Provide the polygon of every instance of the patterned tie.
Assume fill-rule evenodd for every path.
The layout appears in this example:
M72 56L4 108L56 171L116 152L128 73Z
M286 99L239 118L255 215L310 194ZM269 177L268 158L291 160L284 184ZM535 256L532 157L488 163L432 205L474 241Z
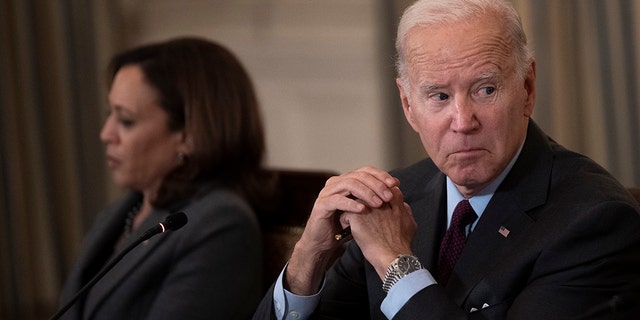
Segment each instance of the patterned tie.
M477 216L470 204L468 200L461 200L454 210L452 220L450 225L446 232L440 247L438 262L438 283L444 286L448 281L454 267L461 253L467 238L465 228L476 220Z

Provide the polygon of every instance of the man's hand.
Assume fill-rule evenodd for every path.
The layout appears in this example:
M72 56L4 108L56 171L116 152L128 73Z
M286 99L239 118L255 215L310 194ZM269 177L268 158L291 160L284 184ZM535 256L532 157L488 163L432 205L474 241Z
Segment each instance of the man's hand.
M411 246L417 227L410 208L403 200L402 194L398 187L391 188L393 195L392 199L380 207L366 207L364 211L356 212L346 212L341 215L341 223L350 225L352 235L362 251L365 257L375 268L382 280L390 263L400 254L412 254Z
M341 228L346 227L349 219L342 213L370 215L370 210L380 208L389 207L389 202L393 200L393 207L402 202L402 197L398 188L399 182L386 172L373 167L365 167L355 171L343 174L329 179L317 198L302 236L296 245L289 262L285 275L285 287L295 294L304 295L314 294L318 291L325 272L333 264L334 253L344 242L335 240L334 235L339 232ZM364 223L356 223L357 235L368 230Z

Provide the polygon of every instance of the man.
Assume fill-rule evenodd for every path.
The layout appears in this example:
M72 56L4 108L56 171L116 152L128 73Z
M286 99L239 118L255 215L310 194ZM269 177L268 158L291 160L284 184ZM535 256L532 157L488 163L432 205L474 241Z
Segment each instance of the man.
M584 156L568 151L546 136L531 119L535 97L535 62L526 46L526 39L518 15L507 2L500 0L419 0L404 13L398 29L398 86L405 116L420 137L429 158L407 168L389 173L369 167L329 179L318 197L306 227L284 271L255 314L254 319L273 317L290 319L311 317L338 319L490 319L627 318L637 312L640 274L640 217L637 205L625 189L601 167ZM344 244L333 236L348 226L354 239L336 264L331 257Z

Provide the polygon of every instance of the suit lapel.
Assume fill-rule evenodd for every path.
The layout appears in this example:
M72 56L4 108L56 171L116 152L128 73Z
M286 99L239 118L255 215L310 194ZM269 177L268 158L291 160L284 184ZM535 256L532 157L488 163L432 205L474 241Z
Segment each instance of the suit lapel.
M146 258L150 254L164 241L166 234L157 235L141 243L124 256L121 261L116 264L94 287L87 298L85 308L85 315L92 315L102 302L105 299L124 281ZM162 212L154 211L140 226L130 237L123 246L124 249L141 236L145 231L159 223L167 214L167 212ZM113 258L112 256L109 261Z
M445 289L458 305L463 305L469 294L475 286L487 273L491 272L495 263L499 260L502 253L510 249L514 243L513 240L534 222L517 204L509 194L495 194L485 212L467 242L451 277Z
M527 140L519 157L511 171L493 196L474 230L470 235L446 289L449 295L462 307L473 288L492 270L494 265L499 262L503 253L512 248L515 244L514 240L536 221L526 213L530 210L545 203L547 198L547 193L553 159L546 137L531 120L530 120Z
M69 275L62 293L62 301L68 301L88 282L89 282L109 258L113 251L113 244L122 231L124 223L123 222L128 210L137 200L139 196L134 193L129 193L97 215L97 219L85 238L82 251L78 258L77 262ZM74 314L74 318L81 318L85 298L81 297L68 312L68 314Z
M446 195L445 178L444 174L439 173L428 181L423 192L421 194L425 197L411 202L412 211L418 226L418 232L414 238L413 251L415 254L430 272L435 272L439 250L439 243L440 243L446 228Z
M113 245L123 230L125 218L129 209L137 202L139 197L134 192L126 195L123 199L101 213L99 217L102 221L98 221L94 224L99 228L89 232L89 237L86 241L86 249L78 263L78 267L80 271L80 276L78 283L78 289L90 280L99 270L109 258L113 251Z

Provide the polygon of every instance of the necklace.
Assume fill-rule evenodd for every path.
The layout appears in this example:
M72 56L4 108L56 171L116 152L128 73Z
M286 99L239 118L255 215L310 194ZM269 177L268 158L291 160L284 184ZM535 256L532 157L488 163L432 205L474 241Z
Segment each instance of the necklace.
M127 239L132 233L133 231L133 226L135 218L140 211L142 205L141 201L137 201L131 208L127 214L126 221L125 219L124 234Z

